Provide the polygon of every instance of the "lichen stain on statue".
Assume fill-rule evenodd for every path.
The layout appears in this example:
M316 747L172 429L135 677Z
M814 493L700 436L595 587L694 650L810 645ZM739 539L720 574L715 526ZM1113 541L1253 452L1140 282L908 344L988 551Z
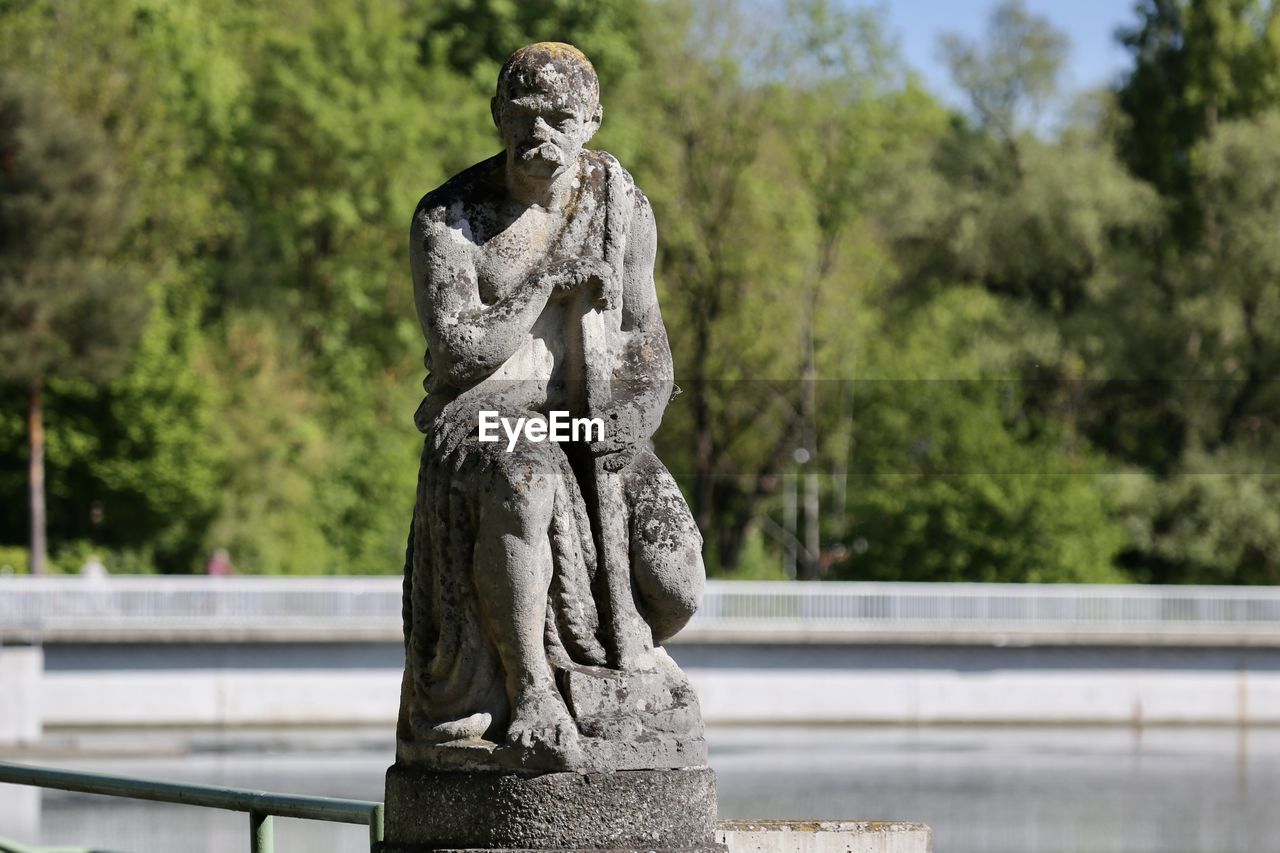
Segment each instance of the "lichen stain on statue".
M398 732L397 764L433 769L624 770L700 767L707 763L701 713L687 679L660 645L692 617L704 585L700 535L674 480L648 447L673 390L671 356L653 285L656 229L648 200L612 155L583 148L602 121L598 81L588 58L569 45L542 42L519 49L503 67L491 109L506 150L460 173L422 199L412 220L411 251L415 299L428 346L426 396L415 418L425 440L405 570L404 612L406 659ZM603 422L605 434L590 441L481 441L480 414L545 421L555 411Z

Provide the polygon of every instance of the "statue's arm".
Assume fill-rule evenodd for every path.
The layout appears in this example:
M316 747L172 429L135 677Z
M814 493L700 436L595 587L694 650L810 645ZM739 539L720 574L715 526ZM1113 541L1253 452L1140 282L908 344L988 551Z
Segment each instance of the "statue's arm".
M544 308L554 282L539 271L520 287L490 305L480 299L477 274L469 242L459 231L419 210L411 228L411 260L416 308L431 355L431 368L453 386L462 388L488 377L517 350Z
M636 444L648 441L659 426L674 384L671 352L657 297L654 275L657 244L657 229L651 206L647 198L637 190L624 260L622 287L622 327L624 346L613 376L615 405L628 415Z

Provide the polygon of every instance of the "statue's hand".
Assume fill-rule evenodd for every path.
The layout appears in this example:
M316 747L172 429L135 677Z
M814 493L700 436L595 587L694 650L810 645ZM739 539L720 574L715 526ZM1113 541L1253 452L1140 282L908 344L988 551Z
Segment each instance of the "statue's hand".
M498 408L494 400L481 396L462 395L446 405L436 420L435 427L431 436L433 449L440 458L450 458L465 441L469 437L478 430L478 418L480 410Z
M548 267L546 275L552 282L552 298L563 299L585 287L596 307L606 310L617 307L620 301L620 289L612 266L602 260L594 258L569 258L554 262Z

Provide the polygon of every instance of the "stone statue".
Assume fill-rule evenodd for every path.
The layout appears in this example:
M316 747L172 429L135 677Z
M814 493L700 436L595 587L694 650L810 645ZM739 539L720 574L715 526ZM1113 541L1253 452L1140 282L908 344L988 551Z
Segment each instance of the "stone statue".
M417 311L428 343L426 397L415 418L425 440L404 580L405 672L398 730L397 766L442 770L603 771L697 768L707 764L700 711L687 679L660 646L692 617L704 585L700 534L671 475L648 448L673 390L672 360L653 282L657 232L650 204L617 159L584 147L602 122L599 83L589 59L570 45L540 42L518 50L501 70L491 111L506 151L469 168L422 198L411 223L411 258Z

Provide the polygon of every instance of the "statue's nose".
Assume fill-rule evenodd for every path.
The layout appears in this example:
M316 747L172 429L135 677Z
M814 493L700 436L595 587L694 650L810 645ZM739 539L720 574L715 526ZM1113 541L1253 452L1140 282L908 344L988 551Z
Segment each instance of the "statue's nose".
M533 135L540 140L546 140L550 138L551 127L542 116L536 116L533 127Z

